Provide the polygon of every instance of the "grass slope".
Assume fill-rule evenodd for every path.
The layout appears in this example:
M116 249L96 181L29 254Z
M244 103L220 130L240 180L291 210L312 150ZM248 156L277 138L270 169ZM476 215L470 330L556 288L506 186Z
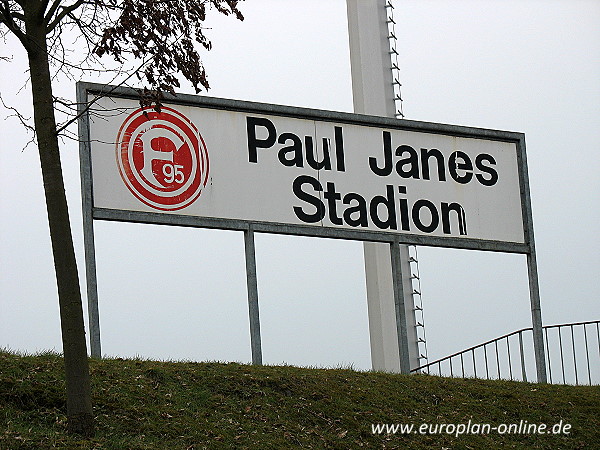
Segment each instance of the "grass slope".
M232 363L178 363L135 360L92 360L93 400L97 430L95 439L85 441L66 434L63 365L62 357L55 355L22 356L0 351L0 449L82 448L131 449L250 449L323 448L482 449L512 448L523 449L549 449L600 448L600 387L544 385L517 382L443 378L421 375L408 376L337 369L311 369L291 367L257 367ZM423 423L469 423L509 424L523 421L553 425L561 421L573 425L569 435L484 434L458 436L446 434L426 435L372 434L371 423L413 423L417 427Z

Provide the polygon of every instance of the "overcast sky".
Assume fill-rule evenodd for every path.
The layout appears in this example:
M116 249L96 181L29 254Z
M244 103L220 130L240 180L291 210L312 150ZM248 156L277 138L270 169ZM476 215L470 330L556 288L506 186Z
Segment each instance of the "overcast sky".
M599 171L600 163L600 2L592 0L556 0L394 1L406 119L525 132L538 262L543 323L550 324L599 319L600 315ZM250 361L250 353L242 233L172 228L96 221L95 229L103 354L168 359ZM214 48L204 59L211 85L210 96L351 112L352 100L345 0L253 0L241 5L246 21L218 17L209 22ZM256 244L264 363L330 366L350 364L362 369L370 368L365 286L361 242L257 235ZM0 195L0 346L22 351L61 350L57 299L38 158L26 132L8 110L1 108ZM430 358L437 358L531 324L525 256L419 247L426 331ZM0 61L0 91L5 102L28 114L31 109L23 51L10 39L0 45L0 56L13 56L12 62ZM76 247L83 274L81 213L77 143L66 139L62 152ZM60 95L74 99L74 81L60 79L56 89ZM154 276L159 266L165 278ZM109 81L87 76L86 81ZM187 84L181 91L193 93Z

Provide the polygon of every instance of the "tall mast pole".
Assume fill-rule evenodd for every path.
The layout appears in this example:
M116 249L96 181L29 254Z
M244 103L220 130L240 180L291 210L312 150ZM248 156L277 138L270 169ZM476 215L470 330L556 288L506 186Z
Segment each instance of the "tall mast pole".
M407 245L364 242L364 252L372 368L376 370L406 373L419 366L418 338L416 329L415 310L408 249ZM395 106L386 10L386 0L347 0L347 8L354 112L376 116L395 117ZM405 310L398 311L400 304Z

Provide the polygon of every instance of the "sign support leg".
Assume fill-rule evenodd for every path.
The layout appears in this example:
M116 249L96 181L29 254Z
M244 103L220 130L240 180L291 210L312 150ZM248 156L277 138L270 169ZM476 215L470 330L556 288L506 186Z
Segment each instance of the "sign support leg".
M533 339L537 377L537 383L547 383L547 377L545 353L544 346L539 289L537 265L535 250L532 245L530 252L527 257L530 297L532 319Z
M259 312L255 254L254 231L251 224L248 229L244 231L245 249L246 271L248 300L250 329L251 346L252 356L252 364L257 365L262 365L262 355Z
M404 290L402 284L403 277L400 244L397 242L390 242L390 249L392 276L397 333L400 364L400 373L406 374L410 373L410 366L409 349Z
M95 254L95 249L93 225L93 221L90 214L90 218L86 221L84 212L84 222L90 222L84 225L84 242L86 266L86 280L87 292L88 314L90 334L90 352L92 357L97 358L102 358L100 334L98 299Z
M83 117L78 121L79 135L82 203L83 229L87 297L89 325L90 333L90 355L95 358L101 358L102 354L101 349L99 317L97 284L93 217L92 180L89 128L89 119L83 121ZM78 85L77 94L78 113L83 115L88 102L86 91Z

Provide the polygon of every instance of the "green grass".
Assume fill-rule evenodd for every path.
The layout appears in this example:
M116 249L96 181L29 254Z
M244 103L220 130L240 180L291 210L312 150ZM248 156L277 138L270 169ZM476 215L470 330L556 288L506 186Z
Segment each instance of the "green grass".
M600 387L544 385L517 382L443 378L421 375L408 376L337 369L311 369L286 366L256 366L216 363L159 362L139 360L91 360L92 383L96 436L88 442L66 434L66 424L62 357L54 354L22 356L0 351L0 449L84 448L89 449L250 449L323 448L480 449L514 448L519 449L600 449ZM371 423L433 423L466 423L508 424L523 421L552 425L561 421L573 425L569 435L488 434L484 435L373 435Z

